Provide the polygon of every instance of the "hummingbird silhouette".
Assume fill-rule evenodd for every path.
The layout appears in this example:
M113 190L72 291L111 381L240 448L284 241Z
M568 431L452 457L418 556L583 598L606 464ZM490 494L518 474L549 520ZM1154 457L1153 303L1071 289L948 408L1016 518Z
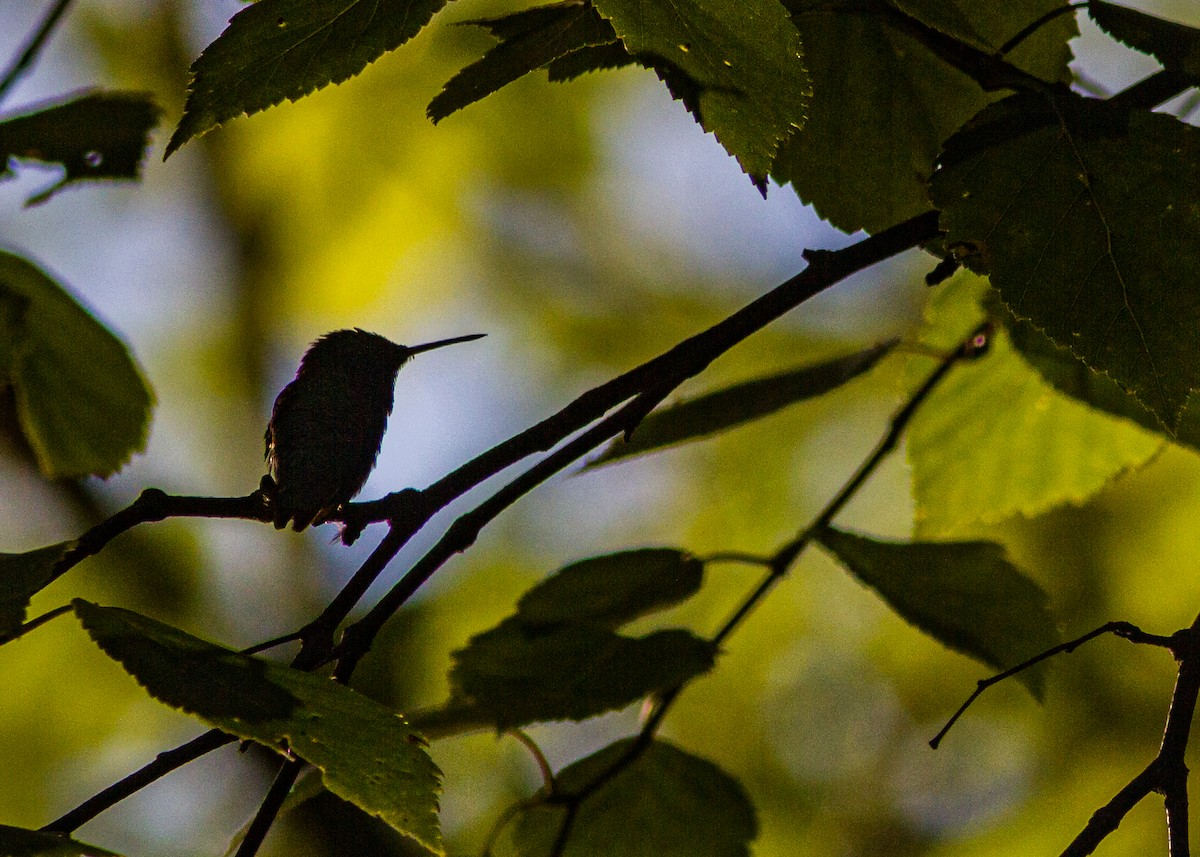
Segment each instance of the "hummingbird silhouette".
M380 335L355 328L331 332L317 339L304 354L295 377L276 397L265 435L267 464L275 485L271 499L274 525L279 530L291 523L295 532L323 522L360 491L374 467L393 405L394 385L399 370L414 355L448 345L475 340L486 334L461 336L413 346L399 345Z

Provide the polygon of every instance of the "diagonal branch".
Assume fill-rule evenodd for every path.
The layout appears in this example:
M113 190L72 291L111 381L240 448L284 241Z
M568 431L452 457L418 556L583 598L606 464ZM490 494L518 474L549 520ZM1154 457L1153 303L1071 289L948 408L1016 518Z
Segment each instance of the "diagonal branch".
M0 79L0 100L2 100L21 77L33 66L38 54L69 7L71 0L55 0L54 4L30 38L23 50Z

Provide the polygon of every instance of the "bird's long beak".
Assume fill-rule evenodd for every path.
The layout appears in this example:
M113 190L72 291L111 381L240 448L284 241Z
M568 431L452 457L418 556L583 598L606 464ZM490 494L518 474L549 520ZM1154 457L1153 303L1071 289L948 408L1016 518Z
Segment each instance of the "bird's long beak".
M476 340L484 337L487 334L471 334L432 342L414 346L408 346L406 350L410 356L427 351L454 344Z

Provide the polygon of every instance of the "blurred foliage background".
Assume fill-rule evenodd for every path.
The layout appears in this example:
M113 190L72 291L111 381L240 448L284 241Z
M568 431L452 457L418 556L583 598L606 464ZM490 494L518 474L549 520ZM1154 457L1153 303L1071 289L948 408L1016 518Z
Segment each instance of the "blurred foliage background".
M786 189L772 188L766 201L650 74L628 69L559 86L528 78L433 127L423 109L448 78L489 44L483 33L442 23L349 82L207 135L162 164L161 147L181 110L187 66L239 4L81 0L8 108L97 83L152 91L166 112L141 184L77 188L33 209L22 201L53 178L32 168L0 188L0 240L55 271L133 346L158 393L149 451L108 482L46 484L10 431L0 461L0 550L17 552L71 537L152 486L187 494L246 494L258 485L268 407L310 340L331 329L357 325L405 343L486 331L485 341L421 358L403 371L383 455L364 497L424 483L561 406L581 391L671 346L799 270L804 247L840 247L852 240L824 224ZM1055 854L1156 751L1174 672L1168 655L1105 639L1055 662L1043 707L1012 683L988 692L936 753L925 745L985 670L917 634L825 557L813 552L730 642L714 673L688 690L664 734L741 778L759 810L758 855ZM705 443L554 480L508 512L398 616L356 677L356 687L405 711L442 700L450 651L502 617L523 589L569 560L625 547L667 543L697 552L774 550L819 510L885 430L906 379L902 353L847 389ZM372 546L371 532L351 550L330 544L330 527L298 535L240 521L175 521L141 527L37 598L34 614L74 594L143 611L205 637L240 647L295 628L318 612ZM1065 637L1120 618L1161 634L1189 624L1199 603L1200 461L1173 447L1085 503L963 531L1002 542L1051 595ZM4 649L0 676L0 821L37 828L201 727L149 699L66 618ZM893 334L914 342L928 290L921 277L933 262L910 255L837 286L723 358L683 394L863 347ZM260 758L228 747L156 784L80 830L79 838L138 855L216 855L255 808L270 774ZM502 809L538 786L537 766L515 740L483 734L436 742L431 750L447 777L443 819L452 854L477 853ZM292 813L266 842L270 855L396 854L406 846L360 813L325 795ZM838 522L885 536L908 536L914 513L903 456L892 459ZM1074 63L1086 87L1113 90L1143 76L1154 64L1105 40L1084 20ZM586 722L530 730L558 767L635 728L636 710ZM712 569L704 593L672 618L710 634L757 579L757 572L731 564ZM1105 844L1105 854L1165 853L1161 807L1145 802ZM0 0L0 56L11 56L43 11L25 0ZM1144 10L1200 26L1194 3L1139 2ZM462 21L509 8L492 0L468 0L442 17ZM395 573L432 538L406 548Z

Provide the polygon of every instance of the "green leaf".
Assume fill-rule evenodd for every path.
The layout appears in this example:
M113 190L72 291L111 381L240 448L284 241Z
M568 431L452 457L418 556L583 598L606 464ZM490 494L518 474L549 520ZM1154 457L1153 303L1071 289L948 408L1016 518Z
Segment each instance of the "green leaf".
M831 551L857 579L876 590L900 616L945 645L1001 670L1010 668L1056 645L1060 639L1043 590L1007 560L1003 547L992 542L902 543L881 541L830 528L817 535L822 545ZM1043 671L1030 668L1018 676L1036 698L1041 698L1044 685Z
M890 340L854 354L745 382L651 412L637 427L631 438L614 440L589 466L594 467L616 460L699 439L771 414L791 405L829 392L868 371L896 346L898 340Z
M984 110L947 144L931 186L949 247L972 269L987 274L1017 319L1027 319L1096 370L1105 372L1148 407L1169 430L1174 429L1191 390L1200 386L1200 362L1195 360L1194 333L1200 326L1200 304L1192 288L1200 274L1200 208L1195 203L1195 188L1200 186L1200 131L1168 115L1130 111L1063 92L1052 101L1041 95L1016 95Z
M1065 503L1081 503L1123 473L1147 462L1162 448L1162 439L1130 422L1099 412L1056 390L1014 350L1004 329L996 330L987 353L981 359L958 365L921 406L907 430L907 454L911 466L917 533L923 537L946 535L979 523L994 523L1017 514L1035 515ZM963 272L932 292L922 341L933 349L948 350L956 346L986 316L979 302L992 292L985 279ZM932 364L927 358L913 358L914 375L926 376Z
M659 631L640 638L623 636L601 627L582 625L557 625L544 632L524 627L513 617L495 628L473 637L466 648L455 652L450 677L452 692L451 708L467 706L502 730L535 722L559 720L581 720L625 706L652 693L664 690L710 670L716 654L711 644L681 629Z
M161 112L147 94L114 92L93 92L66 101L39 105L32 111L0 120L0 180L14 176L13 159L19 159L61 164L65 172L60 180L29 199L29 205L43 202L70 183L85 180L138 179L143 155L149 144L149 134Z
M1098 0L1091 0L1087 7L1089 13L1098 26L1107 33L1130 47L1153 56L1166 67L1190 75L1200 76L1200 30L1147 14L1138 10Z
M652 0L596 0L595 7L608 19L629 52L657 70L677 98L681 98L705 130L711 131L756 183L764 182L781 144L804 122L811 88L802 57L801 39L778 0L680 0L668 4Z
M28 552L15 554L0 553L0 643L6 639L24 623L28 605L32 597L54 579L57 564L76 543L67 541Z
M682 602L696 593L703 582L704 564L684 551L667 548L646 548L588 558L566 566L524 594L518 602L516 620L527 629L564 623L585 624L614 629L642 616Z
M864 8L860 0L786 0L805 47L805 60L813 80L813 94L804 127L783 146L770 174L781 183L791 183L801 199L814 205L818 213L842 230L877 232L930 209L927 180L944 140L994 98L910 36L890 25L886 16ZM994 50L1045 12L1064 5L1064 0L1014 0L1002 3L983 3L964 0L928 0L902 3L904 10L934 29ZM1045 80L1069 80L1067 42L1078 33L1073 16L1062 16L1046 24L1007 59Z
M682 750L663 740L655 740L631 763L583 801L574 820L562 857L608 857L612 855L653 855L657 857L745 857L758 831L754 809L740 783L713 763ZM523 809L515 823L514 840L521 857L549 857L566 815L566 808L542 804ZM630 748L632 738L615 743L563 769L555 779L559 794L579 793L609 770Z
M102 607L77 599L73 607L92 638L158 700L180 709L223 731L297 756L321 770L324 784L331 792L379 818L436 854L443 854L437 815L440 773L424 749L425 740L407 726L403 718L383 706L331 680L233 652L128 610Z
M1003 671L1055 646L1060 639L1043 590L1004 557L1004 548L990 541L915 541L911 543L880 541L829 527L816 537L859 580L876 590L894 611L942 644ZM1045 679L1042 671L1035 669L1021 672L1019 678L1040 701Z
M88 475L109 476L145 446L154 397L135 361L117 337L93 317L68 291L27 259L0 250L0 293L8 304L17 300L26 306L19 323L6 325L8 335L16 337L0 347L0 355L10 356L10 365L0 367L0 371L15 388L18 420L44 474L51 478L70 478Z
M4 825L0 825L0 854L4 857L121 857L117 853L76 841L64 834L52 833L31 830Z
M523 76L584 48L617 44L617 37L610 24L599 15L593 6L580 0L567 0L565 2L529 9L502 17L463 22L488 27L501 41L478 61L458 72L431 102L427 112L434 123L468 105L481 99Z
M1140 402L1120 387L1111 377L1094 371L1068 349L1057 345L1029 322L1015 320L998 299L996 312L1007 318L1006 327L1012 344L1026 361L1057 390L1094 408L1128 420L1167 439L1200 451L1200 404L1194 391L1188 400L1173 438L1167 433L1158 419Z
M182 118L167 147L168 156L186 142L239 115L251 115L287 100L294 101L332 83L339 83L361 72L367 65L415 36L445 4L445 0L258 0L234 16L225 30L192 65L192 79Z

